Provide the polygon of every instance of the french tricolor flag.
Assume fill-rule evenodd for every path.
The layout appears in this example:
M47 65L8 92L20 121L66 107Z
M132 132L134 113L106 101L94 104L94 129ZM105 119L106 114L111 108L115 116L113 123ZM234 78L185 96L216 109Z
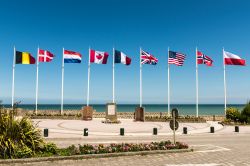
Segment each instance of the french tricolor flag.
M72 51L66 50L65 49L63 54L64 62L65 63L81 63L81 61L82 55L80 53Z
M238 65L245 66L246 64L244 59L240 58L240 56L233 54L229 52L223 51L224 57L224 64L227 65Z

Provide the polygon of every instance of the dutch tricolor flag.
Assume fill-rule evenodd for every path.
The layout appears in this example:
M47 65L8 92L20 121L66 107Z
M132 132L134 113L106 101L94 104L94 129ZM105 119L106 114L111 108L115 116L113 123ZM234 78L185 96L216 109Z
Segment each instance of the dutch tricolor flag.
M81 57L82 57L80 53L72 51L66 50L65 49L63 54L64 62L65 63L81 63Z

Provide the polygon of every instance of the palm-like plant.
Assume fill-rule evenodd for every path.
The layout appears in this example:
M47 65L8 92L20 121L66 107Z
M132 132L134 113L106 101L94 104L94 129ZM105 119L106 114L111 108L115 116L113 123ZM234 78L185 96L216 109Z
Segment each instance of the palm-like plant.
M31 120L26 117L19 119L15 119L13 115L15 111L15 110L10 111L9 113L3 112L3 107L0 112L1 116L0 117L0 158L16 158L29 157L33 155L37 152L41 150L41 149L44 145L44 142L41 136L41 132L32 124Z

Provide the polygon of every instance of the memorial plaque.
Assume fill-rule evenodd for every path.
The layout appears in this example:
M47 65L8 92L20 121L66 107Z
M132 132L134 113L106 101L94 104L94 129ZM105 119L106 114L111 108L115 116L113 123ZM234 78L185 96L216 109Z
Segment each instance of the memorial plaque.
M106 121L111 122L117 122L117 114L116 107L116 103L107 103L106 106L106 116L105 117Z
M107 107L108 115L115 115L116 113L116 105L110 104L107 105L108 109Z
M145 120L145 115L144 108L142 107L137 107L135 111L135 121L140 121L144 122Z
M82 108L82 120L92 120L93 116L93 111L94 111L92 107L90 106L86 106Z

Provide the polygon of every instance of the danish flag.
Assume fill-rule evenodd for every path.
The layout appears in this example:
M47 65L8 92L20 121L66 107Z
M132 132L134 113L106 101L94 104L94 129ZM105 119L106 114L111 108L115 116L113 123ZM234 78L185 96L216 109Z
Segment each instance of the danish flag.
M39 61L40 62L51 62L54 56L51 52L44 50L39 49L38 53Z

